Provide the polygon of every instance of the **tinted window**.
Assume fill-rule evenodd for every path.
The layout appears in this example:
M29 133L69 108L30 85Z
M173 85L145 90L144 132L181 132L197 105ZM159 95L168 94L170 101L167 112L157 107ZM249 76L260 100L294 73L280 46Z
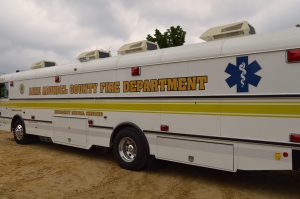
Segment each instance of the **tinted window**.
M4 98L8 98L8 83L0 83L0 99Z
M147 43L147 49L150 50L156 50L157 48L157 46L156 45L151 43Z
M110 54L105 52L99 52L99 57L102 58L110 57Z

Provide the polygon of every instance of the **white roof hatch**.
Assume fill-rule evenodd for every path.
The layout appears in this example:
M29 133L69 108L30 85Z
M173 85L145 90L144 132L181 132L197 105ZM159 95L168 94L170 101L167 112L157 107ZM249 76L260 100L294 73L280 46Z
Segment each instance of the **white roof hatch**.
M127 44L123 45L118 51L119 56L120 55L123 55L132 53L143 52L151 50L155 50L159 49L159 47L156 43L145 40L141 41L140 41Z
M200 38L206 41L210 41L227 38L231 37L235 37L248 35L255 34L255 30L253 26L252 26L246 21L241 21L243 22L239 22L221 26L219 26L211 28L205 32L200 36Z
M109 57L111 56L110 52L102 50L92 50L94 51L90 51L84 52L78 55L77 59L81 62L86 62L92 60L104 58Z
M56 63L52 61L48 61L42 60L43 61L36 62L32 64L31 69L36 69L40 68L51 67L56 65Z

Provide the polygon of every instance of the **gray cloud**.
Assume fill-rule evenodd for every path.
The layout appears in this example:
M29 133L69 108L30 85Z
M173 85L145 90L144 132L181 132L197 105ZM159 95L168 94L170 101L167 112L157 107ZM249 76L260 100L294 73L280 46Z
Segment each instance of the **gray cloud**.
M125 38L129 36L128 33L124 35L124 32L122 32L122 24L112 15L113 9L110 1L98 0L91 0L87 1L77 0L63 0L41 1L35 0L35 3L42 9L46 12L48 17L54 17L59 22L61 18L60 13L65 13L72 16L72 19L77 23L80 28L84 29L88 29L93 31L100 36L103 35L110 35L114 37ZM69 21L65 21L66 25Z
M155 28L164 30L173 25L180 25L187 31L186 42L191 43L200 42L198 36L210 27L243 20L248 20L256 29L258 33L272 31L284 28L292 27L299 23L300 13L297 9L300 5L300 1L294 0L268 0L264 1L254 0L245 0L241 1L231 0L215 0L207 1L187 0L183 1L171 0L160 1L138 0L115 0L111 1L97 0L84 1L80 0L26 0L2 0L0 4L0 72L12 72L18 69L24 70L29 68L32 63L43 59L56 61L61 64L75 61L76 56L82 51L100 48L110 50L115 54L117 49L124 43L144 39L148 33L153 34Z

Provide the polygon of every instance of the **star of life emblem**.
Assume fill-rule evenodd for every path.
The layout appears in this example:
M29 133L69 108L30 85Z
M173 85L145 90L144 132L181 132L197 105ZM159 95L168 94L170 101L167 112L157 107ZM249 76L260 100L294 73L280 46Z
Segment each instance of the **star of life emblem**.
M261 79L260 75L255 74L260 70L261 70L261 66L259 64L256 60L252 62L249 65L248 60L248 56L243 56L241 57L237 57L236 60L236 65L235 65L231 63L228 64L226 70L224 71L230 75L226 80L225 80L230 88L236 85L237 91L238 93L243 92L249 92L249 85L251 85L257 87Z

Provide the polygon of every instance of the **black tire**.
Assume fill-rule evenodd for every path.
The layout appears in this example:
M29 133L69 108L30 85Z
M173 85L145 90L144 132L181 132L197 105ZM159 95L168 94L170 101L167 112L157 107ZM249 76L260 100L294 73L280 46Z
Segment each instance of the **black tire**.
M147 163L149 156L149 148L148 143L144 135L140 132L134 128L128 127L121 130L118 133L114 139L113 146L113 152L114 156L121 168L125 169L130 170L138 171L144 169Z
M18 119L14 122L13 126L13 130L14 138L17 144L25 144L29 143L30 139L30 135L26 134L25 124L24 124L23 120L19 119Z

